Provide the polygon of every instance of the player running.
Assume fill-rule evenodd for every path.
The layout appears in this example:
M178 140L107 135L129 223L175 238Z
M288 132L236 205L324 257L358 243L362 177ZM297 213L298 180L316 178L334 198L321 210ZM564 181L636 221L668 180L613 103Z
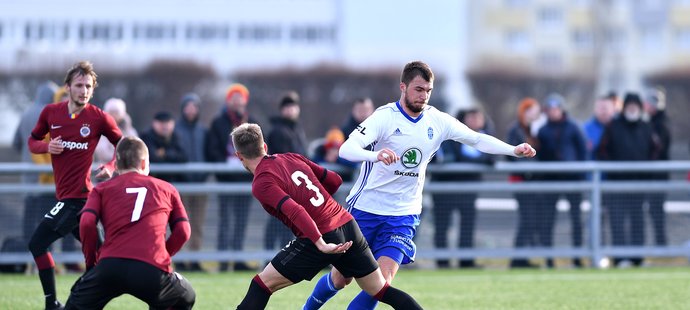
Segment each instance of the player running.
M110 300L123 294L130 294L147 303L151 309L191 309L195 301L195 293L190 283L171 268L171 256L178 252L190 237L191 231L186 212L176 189L169 183L149 176L149 153L143 141L135 137L125 137L116 147L118 176L97 185L90 194L81 215L80 230L87 271L73 286L65 309L102 309ZM98 249L98 232L96 226L99 219L105 231L105 243ZM171 233L166 241L166 232L169 224Z
M45 216L34 232L29 242L29 248L35 260L45 297L45 309L63 309L57 298L54 271L54 261L48 249L52 243L71 232L79 240L79 218L78 214L84 205L87 197L92 188L90 175L93 155L102 134L114 145L123 137L113 118L89 102L97 85L97 76L90 61L83 61L76 64L67 72L64 82L69 97L68 101L46 105L42 111L36 124L28 140L28 145L31 152L37 154L50 153L54 172L57 203ZM96 178L109 178L114 170L114 160L102 166ZM42 141L49 132L51 139L48 143Z
M357 221L378 262L386 281L391 283L401 264L413 263L417 247L413 241L420 218L422 203L422 193L426 167L444 140L453 140L466 144L486 153L523 157L532 157L537 153L528 143L512 146L491 136L473 131L453 117L427 104L433 89L434 76L429 66L422 62L416 61L407 64L403 70L399 86L401 91L400 100L380 107L354 130L340 149L339 155L346 160L363 162L359 176L347 199L351 213ZM339 269L333 268L331 272L320 279L303 309L317 309L351 281ZM348 309L375 309L377 301L362 291L350 304Z
M253 174L252 193L259 200L266 211L280 220L293 231L297 238L292 241L275 256L265 269L253 278L247 293L237 309L264 309L272 293L278 290L304 280L310 280L321 270L331 264L347 277L356 279L360 287L371 296L398 309L422 309L410 295L388 285L382 274L357 224L349 213L330 196L343 184L339 175L320 166L300 155L291 153L268 155L261 128L255 124L242 124L233 130L231 134L237 156L248 171Z

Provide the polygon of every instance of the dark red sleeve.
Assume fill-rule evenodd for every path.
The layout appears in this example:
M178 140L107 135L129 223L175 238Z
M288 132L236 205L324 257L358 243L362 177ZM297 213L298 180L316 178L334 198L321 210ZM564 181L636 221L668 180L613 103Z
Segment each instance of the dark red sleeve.
M300 232L304 236L315 242L322 236L316 224L303 207L295 201L281 188L277 184L274 180L272 175L267 172L263 172L256 176L253 181L252 190L253 195L265 206L270 206L286 216L289 220Z
M103 129L101 134L104 135L115 147L122 137L123 136L121 132L114 119L107 113L103 112L104 118Z
M82 249L85 259L86 267L89 268L93 267L97 263L98 240L99 240L97 228L97 224L100 213L101 197L99 191L95 189L89 194L86 205L81 212L80 225L80 236L82 244Z
M41 113L37 122L28 139L28 146L30 151L35 154L43 154L48 152L48 143L42 141L45 137L49 130L47 118L48 112L45 107L41 112Z
M325 168L302 156L302 160L309 165L314 174L325 189L332 195L339 189L343 182L341 177L335 172L328 170Z
M172 187L171 194L171 200L172 210L169 219L169 223L172 233L166 241L166 249L171 257L175 255L189 239L191 236L191 229L186 212L178 192Z

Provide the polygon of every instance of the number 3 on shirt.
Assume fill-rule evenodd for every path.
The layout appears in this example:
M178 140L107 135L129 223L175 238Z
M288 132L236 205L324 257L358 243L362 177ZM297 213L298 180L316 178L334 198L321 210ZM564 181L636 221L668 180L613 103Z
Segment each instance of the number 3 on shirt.
M323 196L320 192L318 187L314 185L302 171L296 170L291 176L292 181L299 187L302 183L303 179L306 184L306 188L316 193L316 197L310 198L310 202L316 207L321 206L325 200Z
M136 188L126 188L126 193L130 194L132 193L136 193L137 195L136 200L134 205L134 209L132 214L131 221L132 222L138 221L140 218L144 203L147 191L147 188L143 187L138 187Z

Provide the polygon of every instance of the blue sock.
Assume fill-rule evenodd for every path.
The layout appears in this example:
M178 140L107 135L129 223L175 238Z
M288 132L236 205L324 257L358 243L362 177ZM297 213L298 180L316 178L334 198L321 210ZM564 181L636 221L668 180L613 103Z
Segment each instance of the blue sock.
M365 291L361 291L351 302L348 306L347 310L371 310L375 309L378 303L376 299L369 295Z
M312 293L308 298L304 306L303 305L303 310L314 310L318 309L337 293L339 290L335 288L331 278L331 274L330 272L320 278L315 287Z

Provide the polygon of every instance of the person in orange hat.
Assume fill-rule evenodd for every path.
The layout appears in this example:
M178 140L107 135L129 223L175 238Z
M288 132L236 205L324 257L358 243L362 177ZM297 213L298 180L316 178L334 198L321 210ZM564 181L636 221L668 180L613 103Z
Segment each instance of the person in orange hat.
M537 126L542 116L541 109L539 102L533 98L528 97L520 100L517 111L517 120L509 131L507 142L513 144L520 142L526 142L538 149L538 139L536 138ZM538 227L539 211L531 194L529 193L516 193L515 197L518 203L518 224L514 242L516 248L535 246L534 241L538 233ZM513 258L510 263L510 268L536 268L537 266L532 264L525 258ZM510 181L515 182L531 181L535 177L530 173L510 174ZM506 157L511 161L536 161L536 158L520 158Z
M244 123L258 123L249 114L247 110L250 92L246 86L237 83L229 86L225 93L224 105L219 115L214 118L207 133L205 149L206 158L210 162L223 162L242 168L240 161L236 156L232 142L229 138L229 133L235 128ZM217 250L229 250L242 251L251 200L251 194L224 194L219 196L219 224L217 244ZM239 182L244 183L252 181L251 175L246 174L216 174L217 182L232 183ZM237 262L233 265L235 270L245 270L252 269L243 262ZM229 267L228 262L221 262L219 271L227 271ZM229 224L231 213L233 217L233 225Z

